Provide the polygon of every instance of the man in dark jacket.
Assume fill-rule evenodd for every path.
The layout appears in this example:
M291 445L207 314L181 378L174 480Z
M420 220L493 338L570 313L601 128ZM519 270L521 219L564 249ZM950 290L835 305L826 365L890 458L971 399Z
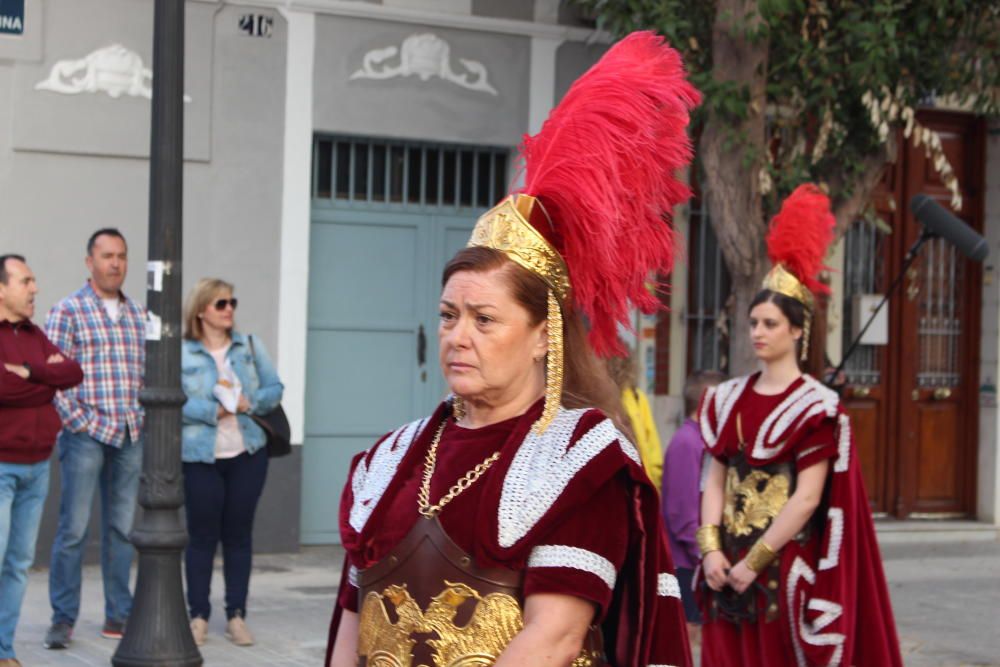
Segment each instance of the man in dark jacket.
M37 288L34 276L22 257L17 255L0 255L0 401L0 552L3 556L0 572L0 667L18 666L14 650L14 635L27 582L27 571L33 560L39 525L49 481L49 458L61 426L61 421L53 404L54 391L78 385L84 377L78 362L62 356L59 350L31 320L34 312Z

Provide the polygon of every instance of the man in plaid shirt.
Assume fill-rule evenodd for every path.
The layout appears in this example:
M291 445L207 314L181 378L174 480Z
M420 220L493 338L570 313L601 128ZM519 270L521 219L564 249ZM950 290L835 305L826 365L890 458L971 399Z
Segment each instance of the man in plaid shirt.
M120 639L133 602L128 580L134 551L128 537L133 523L141 465L141 436L144 414L139 402L145 363L145 310L121 291L127 270L127 245L119 230L107 228L96 231L88 241L86 264L92 278L78 291L54 305L48 316L45 332L66 356L76 359L84 370L84 380L78 387L57 394L56 405L64 426L57 443L61 470L61 494L58 526L52 549L49 588L53 617L43 645L50 649L67 648L80 608L82 559L95 489L100 488L102 503L101 523L102 567L105 601L105 621L101 636Z

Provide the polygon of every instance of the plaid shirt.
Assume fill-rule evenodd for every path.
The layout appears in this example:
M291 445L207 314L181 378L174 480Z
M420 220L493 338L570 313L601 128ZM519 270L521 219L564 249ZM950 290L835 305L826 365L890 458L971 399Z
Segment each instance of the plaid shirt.
M73 358L83 367L84 381L75 388L58 392L55 403L65 428L73 432L85 432L99 442L121 448L127 435L136 441L142 432L144 413L139 401L139 392L143 385L145 366L145 309L123 294L118 322L111 321L100 298L88 282L84 287L55 305L48 314L45 328L47 336L68 356Z

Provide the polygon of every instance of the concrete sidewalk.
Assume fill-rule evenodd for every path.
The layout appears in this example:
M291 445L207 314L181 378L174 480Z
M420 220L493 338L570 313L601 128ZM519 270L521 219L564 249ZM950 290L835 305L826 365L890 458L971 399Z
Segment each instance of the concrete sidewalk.
M888 544L883 546L882 552L905 663L908 667L943 667L1000 666L1000 542L978 542Z
M885 544L883 552L906 667L931 667L1000 666L1000 542L959 542L951 543ZM338 583L342 551L332 547L313 547L291 555L264 555L255 557L248 622L257 638L256 647L236 648L223 638L221 567L213 583L213 608L209 642L201 649L206 666L245 667L260 665L321 667L328 623ZM47 570L32 571L16 642L17 654L25 667L109 666L116 643L98 636L103 617L99 567L85 567L83 610L69 651L47 651L40 646L51 614L47 598Z
M208 642L201 649L205 666L244 667L259 665L271 665L285 667L320 667L325 651L327 630L339 580L343 553L338 547L305 548L300 554L255 555L247 622L257 640L256 646L245 648L235 647L223 637L225 622L221 565L217 565L212 585L212 615ZM87 665L107 667L118 642L102 638L99 633L104 619L100 570L98 566L86 566L84 570L82 611L74 631L72 644L68 650L53 651L42 648L42 642L51 614L48 598L48 570L32 570L15 644L18 657L25 667L81 667Z

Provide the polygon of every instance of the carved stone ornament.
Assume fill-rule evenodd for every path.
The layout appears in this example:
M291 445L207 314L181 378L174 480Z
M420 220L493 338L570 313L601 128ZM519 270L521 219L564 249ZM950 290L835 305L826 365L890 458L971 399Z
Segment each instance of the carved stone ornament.
M478 61L461 58L457 59L465 71L458 73L452 70L449 44L437 35L426 33L411 35L403 41L401 47L393 46L372 50L366 53L361 67L350 76L350 80L361 79L386 79L416 76L424 83L436 77L470 90L498 96L498 91L488 82L488 73L484 64ZM398 57L398 62L388 62Z
M53 65L47 78L37 83L35 89L70 95L102 92L115 99L123 95L152 99L152 71L146 67L139 54L119 44L113 44L94 51L79 60L60 60ZM191 98L186 94L183 101L191 103Z

